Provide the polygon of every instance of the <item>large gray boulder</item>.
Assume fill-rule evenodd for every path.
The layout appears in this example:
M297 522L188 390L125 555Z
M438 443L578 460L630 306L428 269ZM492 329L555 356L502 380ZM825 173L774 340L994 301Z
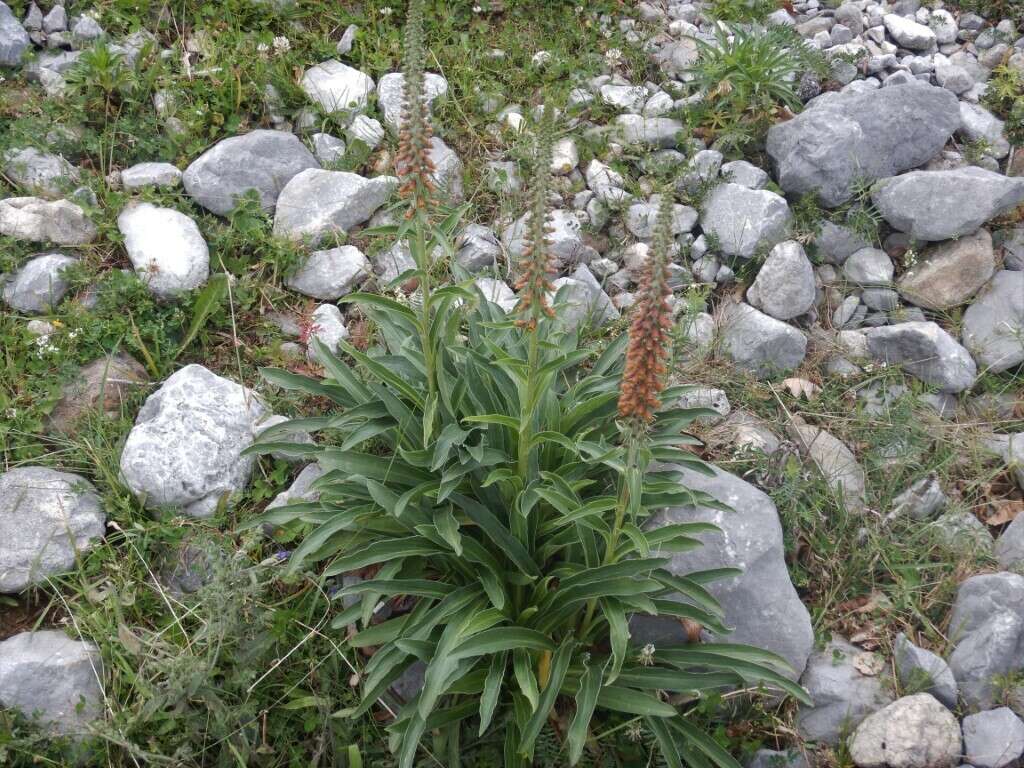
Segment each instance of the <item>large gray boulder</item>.
M1024 362L1024 272L1004 270L997 273L988 286L965 311L962 324L962 342L983 370L999 373Z
M0 2L0 67L14 67L20 63L25 52L29 49L31 42L27 32L15 16L7 4Z
M125 208L118 217L118 227L124 239L125 249L137 275L155 296L162 299L173 299L204 284L209 276L209 249L195 221L177 210L155 206L149 203L136 203Z
M882 709L894 700L885 687L884 681L874 674L864 674L867 670L875 668L874 655L862 651L841 638L834 637L823 649L812 654L800 682L807 691L814 704L800 707L797 718L798 731L806 739L836 746L848 732L856 728L867 716Z
M646 527L651 529L682 522L706 522L718 526L722 532L700 536L705 546L688 552L671 554L670 571L682 575L697 570L733 566L742 570L741 575L709 583L707 587L725 609L725 624L735 629L723 641L749 644L780 654L793 667L795 680L802 672L813 647L813 633L808 613L793 587L785 564L783 535L776 506L767 495L743 480L714 466L710 476L682 467L674 467L679 473L680 482L688 488L706 493L730 507L730 511L700 507L671 508L659 511L648 520ZM634 618L632 625L633 642L684 642L685 636L679 623L671 619L644 616Z
M922 83L857 92L844 92L821 99L794 119L776 124L768 132L767 150L775 166L780 186L788 193L800 194L817 192L824 206L835 207L851 199L859 182L887 177L920 166L936 156L960 124L958 99L947 90Z
M370 179L350 172L307 169L296 175L286 186L279 197L274 224L274 234L292 239L318 241L327 235L346 232L368 220L391 196L398 184L397 177L381 176Z
M26 313L40 313L49 312L59 304L68 290L68 282L63 274L65 269L78 263L78 259L61 253L46 253L34 257L27 262L13 275L2 283L2 294L4 302L14 310Z
M252 189L257 193L264 210L273 211L280 193L288 182L301 171L320 167L316 159L297 137L289 133L271 130L255 130L250 133L225 139L210 148L188 166L182 178L185 189L198 204L217 215L228 215L237 204L237 198Z
M920 307L937 311L948 310L965 302L986 284L995 272L995 258L991 236L987 230L981 229L974 234L935 245L926 250L919 261L903 274L897 284L898 291L904 299Z
M106 518L100 500L91 484L80 476L43 467L28 466L14 468L0 475L0 592L9 593L18 592L33 584L44 583L49 576L68 572L75 564L77 555L88 550L94 540L103 537Z
M785 199L769 190L756 190L732 183L724 183L717 186L702 206L700 224L705 234L717 239L721 252L726 255L749 258L759 250L767 250L781 242L787 237L792 215Z
M723 354L739 367L750 372L759 378L766 378L795 369L804 359L807 347L807 337L797 329L744 303L734 304L729 303L721 310L717 319L717 330Z
M945 393L958 393L970 387L976 378L977 368L969 353L946 332L935 323L928 321L913 321L885 327L869 328L865 330L870 354L879 362L900 365L913 376Z
M67 200L49 201L34 197L13 197L0 200L0 233L18 240L37 242L50 242L57 245L74 246L89 244L96 236L97 230L80 206Z
M51 734L64 737L81 738L89 735L89 724L103 717L102 662L98 649L90 643L70 639L61 631L44 630L18 634L0 643L0 705L19 710L28 718L38 713L40 723Z
M956 717L942 704L926 692L900 698L881 710L865 717L848 741L850 756L857 768L952 768L958 764L961 751L961 729Z
M875 184L871 192L872 201L879 212L892 227L918 240L941 241L974 233L989 220L1011 210L1024 201L1024 178L1014 178L973 166L949 170L931 171L916 171L886 179Z
M762 266L747 295L749 303L776 319L788 320L803 314L813 306L817 294L813 268L802 247L797 241L786 241L775 246Z
M253 392L198 365L189 365L173 374L144 404L124 445L120 462L122 477L129 488L150 509L173 508L195 517L208 517L233 493L241 491L248 482L255 460L253 456L240 456L241 452L253 442L259 424L270 412Z

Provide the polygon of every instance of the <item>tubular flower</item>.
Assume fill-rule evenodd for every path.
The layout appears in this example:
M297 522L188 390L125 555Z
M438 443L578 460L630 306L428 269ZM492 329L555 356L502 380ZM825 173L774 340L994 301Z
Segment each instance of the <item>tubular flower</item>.
M630 327L625 368L622 380L618 408L620 417L645 424L653 420L654 413L660 405L659 394L665 386L666 364L670 351L672 319L668 299L671 293L668 283L668 256L672 235L671 230L673 207L673 200L670 194L666 193L661 196L653 248L639 287Z
M429 207L431 195L435 190L433 175L436 169L430 155L432 132L429 109L426 99L424 83L425 40L423 26L423 0L411 0L405 31L404 56L404 100L398 150L395 160L395 168L400 180L399 193L402 198L412 201L410 211Z
M553 318L554 312L549 303L548 294L554 290L551 279L555 270L547 236L551 231L547 223L548 198L551 186L552 129L551 108L546 105L537 134L534 166L532 175L530 212L523 251L518 264L518 278L514 286L520 297L515 311L519 316L517 325L534 330L542 314Z

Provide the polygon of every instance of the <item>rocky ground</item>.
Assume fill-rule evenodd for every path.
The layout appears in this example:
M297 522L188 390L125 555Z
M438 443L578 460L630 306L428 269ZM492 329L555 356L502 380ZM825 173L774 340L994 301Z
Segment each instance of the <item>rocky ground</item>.
M658 188L674 188L676 348L672 378L695 385L683 401L713 409L696 430L717 473L685 478L735 510L667 509L667 519L707 519L723 529L687 567L740 566L743 575L712 585L738 641L769 648L789 659L814 706L732 704L716 736L746 765L1008 768L1024 757L1024 153L1024 21L1014 4L852 0L650 2L539 6L524 1L438 9L430 30L436 183L450 201L470 204L464 228L437 268L476 285L506 311L517 301L510 276L525 244L524 159L541 99L563 97L552 167L557 181L550 223L565 311L598 339L621 333L651 241ZM0 283L0 456L0 762L57 764L77 750L98 765L297 765L390 764L379 723L329 717L352 704L361 658L339 649L316 575L277 579L296 532L240 530L259 510L315 496L320 468L294 453L256 459L241 452L283 418L314 414L322 404L262 382L255 369L269 364L302 373L320 370L308 342L373 344L373 327L338 299L358 289L406 296L392 281L411 265L407 246L362 231L392 221L393 159L404 82L398 69L401 8L371 3L357 9L240 1L219 5L0 2ZM648 736L618 745L612 733L593 765L647 765ZM665 627L635 628L657 641ZM721 721L720 701L704 714Z

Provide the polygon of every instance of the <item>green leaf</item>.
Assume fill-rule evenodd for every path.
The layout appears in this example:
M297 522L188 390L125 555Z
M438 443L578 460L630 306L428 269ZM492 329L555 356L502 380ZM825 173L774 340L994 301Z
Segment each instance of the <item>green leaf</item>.
M650 694L634 689L606 684L601 687L598 698L598 703L601 707L619 712L643 716L671 718L678 714L675 708Z
M612 652L612 666L606 683L610 684L617 679L625 661L630 635L627 618L620 602L613 599L600 600L602 611L609 625L609 640Z
M529 703L531 712L536 709L539 702L539 691L533 669L533 659L525 649L517 648L513 652L513 670L514 676L524 697ZM529 717L521 720L524 727Z
M487 537L502 550L505 555L524 573L535 578L540 575L539 567L533 561L525 547L514 537L509 529L502 525L498 520L488 509L478 502L464 495L452 493L451 500L456 504L476 523Z
M554 654L551 663L548 681L540 697L538 705L522 732L518 751L532 761L535 742L551 711L566 675L576 643L571 636L565 639Z
M359 582L345 587L333 595L338 598L350 595L368 593L377 593L388 596L403 595L431 598L441 598L451 593L455 589L451 585L441 582L423 579L372 579Z
M590 722L597 704L604 669L607 664L607 659L601 666L595 665L586 667L580 679L580 685L575 697L576 711L567 733L567 740L570 765L575 766L581 758L585 744Z
M551 640L541 632L523 627L504 626L477 633L460 644L451 652L454 658L460 659L518 649L525 649L553 651L555 647Z
M172 357L177 358L191 343L199 332L204 326L212 313L217 310L229 291L229 279L227 274L219 273L211 276L195 301L192 318L182 342Z
M708 758L718 768L740 768L739 763L733 758L716 742L702 730L694 726L681 717L676 717L666 722L670 728L680 733L688 744L694 746Z
M437 545L425 538L418 536L411 536L403 538L378 541L351 554L338 558L325 572L325 576L331 576L399 558L434 555L441 552Z
M478 732L478 736L483 736L491 722L498 703L501 686L507 662L507 652L495 653L491 660L480 701L479 716L480 723Z
M660 718L645 718L644 722L646 726L654 735L658 744L660 753L666 764L667 768L683 768L682 762L676 742L665 721Z
M510 416L499 414L488 414L484 415L465 416L462 422L491 424L504 426L518 432L520 424L518 420Z
M435 527L444 540L451 546L457 556L462 556L462 540L459 530L459 525L450 507L446 507L434 511L433 520Z

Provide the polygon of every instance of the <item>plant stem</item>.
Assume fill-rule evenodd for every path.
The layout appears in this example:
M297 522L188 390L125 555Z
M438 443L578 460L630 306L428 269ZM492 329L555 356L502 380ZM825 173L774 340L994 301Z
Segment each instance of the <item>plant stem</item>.
M518 451L518 473L524 489L528 483L530 451L530 445L533 435L533 427L535 416L531 409L536 396L537 374L539 355L539 331L537 327L528 331L529 336L527 362L527 377L525 398L520 415L520 421Z
M617 545L625 522L626 514L631 504L630 494L629 490L631 486L630 479L632 474L641 471L638 465L639 453L639 441L638 434L634 429L630 429L625 438L627 452L622 480L619 489L618 502L616 506L614 523L608 539L605 553L601 565L609 565L614 562ZM591 627L597 604L597 598L588 601L585 615L581 627L580 637L585 638Z
M417 210L416 215L414 259L420 272L420 280L421 304L419 314L419 332L424 361L428 393L428 403L433 402L436 397L437 384L435 351L431 339L431 317L430 254L426 253L427 248L424 218L426 214ZM428 435L433 433L433 424L424 424L425 443Z

